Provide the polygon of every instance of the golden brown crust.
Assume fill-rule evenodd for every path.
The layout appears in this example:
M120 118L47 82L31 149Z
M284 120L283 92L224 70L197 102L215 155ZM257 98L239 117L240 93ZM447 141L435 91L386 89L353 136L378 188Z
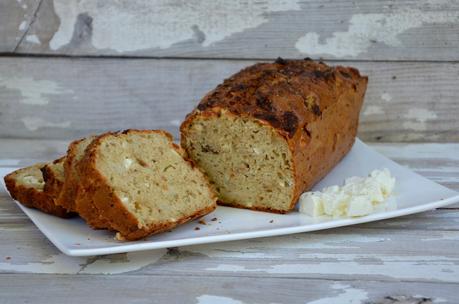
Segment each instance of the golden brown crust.
M69 146L67 152L66 158L64 162L64 170L65 174L64 183L60 194L57 200L57 204L70 211L76 211L75 206L75 201L78 190L79 180L74 169L74 165L76 154L76 149L78 144L85 139L80 139L72 142Z
M174 228L180 225L206 215L210 213L216 209L216 204L207 208L198 211L190 216L181 218L175 222L166 222L152 226L150 226L146 229L143 229L131 232L131 233L123 235L121 234L117 235L117 238L121 240L126 240L131 241L138 240L142 238L163 232Z
M188 115L180 127L182 147L184 145L188 127L196 117L207 118L220 113L224 110L238 116L247 116L273 128L287 142L293 158L293 168L295 180L295 187L289 209L293 209L300 194L309 189L322 178L343 158L353 145L356 135L360 111L366 89L368 79L353 68L340 66L332 68L322 63L309 60L284 60L279 58L275 63L259 63L246 68L227 79L204 97L195 110ZM283 210L264 210L272 212L286 212ZM230 204L226 204L241 208L241 204Z
M88 225L94 229L106 229L113 230L107 217L96 206L94 202L94 194L97 190L98 185L94 183L94 182L90 175L87 175L84 169L84 161L87 155L94 145L98 145L101 139L112 134L117 134L113 132L108 132L100 135L93 139L92 141L85 150L85 156L78 162L74 165L79 179L78 186L76 190L77 191L74 202L74 207L80 216L80 217L84 219Z
M154 234L168 230L178 225L209 213L215 209L215 205L205 209L201 210L190 216L181 218L174 222L168 221L140 228L138 220L126 209L109 185L106 179L97 168L96 161L99 146L105 137L119 134L110 132L102 135L96 138L87 149L84 158L79 165L80 173L85 182L81 185L88 197L92 197L94 205L99 213L109 220L110 225L114 230L118 231L121 239L130 240L137 240L148 236ZM122 132L123 135L130 132L149 133L157 133L162 135L168 137L172 147L183 156L183 152L181 148L172 143L172 136L167 132L160 130L134 130L130 129Z
M23 168L15 171L5 176L4 179L7 188L12 198L18 201L25 206L30 208L34 208L46 213L60 217L65 218L73 216L74 214L67 212L67 210L55 204L55 198L47 192L32 186L28 186L18 183L18 175L21 171L25 170L29 170L33 167L36 167L33 169L39 170L44 164L37 164L30 167Z

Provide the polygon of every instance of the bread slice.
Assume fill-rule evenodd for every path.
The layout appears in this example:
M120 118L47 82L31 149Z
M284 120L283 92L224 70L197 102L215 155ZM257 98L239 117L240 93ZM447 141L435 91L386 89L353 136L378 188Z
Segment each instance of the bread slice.
M75 201L78 190L79 184L79 178L78 173L76 169L76 165L82 158L84 154L85 149L91 142L95 138L94 136L85 138L73 141L68 147L67 154L65 160L63 164L64 170L64 183L60 194L56 203L70 211L76 211L75 205Z
M367 84L367 77L361 76L356 69L345 67L330 67L323 63L310 60L287 60L279 59L272 63L262 63L251 66L230 77L203 98L195 110L189 114L181 126L181 144L196 163L208 176L219 194L219 203L231 206L272 212L285 213L293 209L301 193L309 189L332 169L352 147L356 135L360 112Z
M91 136L73 141L68 148L66 158L63 165L64 167L64 182L61 193L56 203L70 211L78 213L80 217L84 219L93 229L106 229L110 228L108 221L103 218L97 211L93 205L92 198L87 196L78 198L81 183L78 169L78 165L84 156L85 150L94 139L97 136Z
M60 194L63 187L64 181L64 167L65 157L62 157L52 162L45 164L41 169L43 179L45 183L44 187L44 191L50 195L57 200Z
M13 199L30 208L34 208L55 216L66 218L72 216L67 210L57 205L56 205L54 196L45 190L45 182L42 173L41 168L47 164L44 163L39 163L25 168L19 169L11 173L4 177L5 184Z
M172 136L166 132L153 130L127 130L120 133L106 133L95 139L87 149L84 157L79 166L80 178L83 196L93 198L93 202L99 213L109 220L111 228L118 231L117 238L127 240L135 240L170 229L180 224L204 215L216 209L216 196L202 172L193 166L192 162L184 159L184 151L172 141Z

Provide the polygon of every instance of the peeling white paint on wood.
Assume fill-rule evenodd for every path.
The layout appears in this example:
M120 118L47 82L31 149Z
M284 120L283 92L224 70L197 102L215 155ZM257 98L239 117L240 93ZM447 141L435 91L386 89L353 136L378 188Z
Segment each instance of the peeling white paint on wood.
M222 296L210 295L205 294L200 296L196 298L197 302L197 304L216 304L214 303L223 304L244 304L244 302L227 297Z
M437 119L438 117L436 113L432 111L426 109L418 108L412 108L414 109L409 109L409 111L404 116L404 118L408 120L403 122L403 127L409 129L420 131L423 131L427 129L426 121Z
M37 35L27 35L25 39L28 42L32 43L39 44L41 43Z
M210 244L195 246L191 246L184 248L185 251L199 254L214 258L281 258L277 252L273 254L269 249L279 248L286 249L302 249L325 250L330 249L339 250L358 248L364 243L381 243L390 241L390 237L373 236L356 233L340 234L328 233L325 235L321 233L306 233L302 234L290 235L280 237L268 238L263 238L251 240L240 241L235 243Z
M375 115L384 114L384 110L383 107L374 105L369 105L364 108L363 114L366 115Z
M211 1L192 0L181 4L166 0L156 1L153 6L149 0L138 0L126 2L117 2L95 1L86 0L75 2L63 0L54 0L55 13L60 17L60 26L50 42L50 49L55 50L70 43L80 14L86 14L92 18L92 45L98 49L110 49L119 52L130 52L152 48L167 48L177 43L192 39L203 46L207 47L234 34L260 25L268 21L266 15L267 13L301 9L295 1L283 1L269 0L260 5L256 5L254 0L232 2L230 6L225 0Z
M21 22L19 26L19 30L22 31L26 29L27 25L27 20L26 22L25 20Z
M409 119L413 119L417 120L421 122L425 122L428 120L432 120L438 118L437 114L433 111L431 111L427 109L417 108L413 108L408 111L408 112L404 117Z
M442 232L438 232L438 236L434 237L426 238L420 238L420 241L425 242L433 242L441 240L456 241L458 241L459 243L459 233L455 232L447 231L440 231Z
M159 260L166 252L165 248L161 250L134 252L130 253L96 257L84 258L67 256L61 253L52 255L41 261L22 264L16 264L12 258L9 262L4 262L0 263L0 272L31 273L77 274L119 274L138 270L148 265L153 264Z
M378 43L382 43L394 47L403 47L403 42L400 40L399 35L411 29L418 28L426 24L436 24L455 23L459 22L459 12L453 10L449 11L435 11L427 12L416 9L401 9L397 11L389 13L356 14L351 17L347 31L343 32L336 32L330 37L324 38L325 42L321 43L323 38L317 32L310 32L299 38L294 46L301 52L310 55L331 55L337 57L356 57L361 54L366 52L374 44L376 48Z
M373 143L371 146L381 153L390 158L395 159L406 159L417 160L425 169L425 165L430 162L434 163L435 160L440 160L441 164L453 164L448 168L455 168L454 163L459 160L459 143L418 143L414 144L406 143ZM438 167L437 163L434 167Z
M321 275L348 276L369 275L385 277L395 279L414 280L421 281L426 280L459 283L459 259L445 257L441 258L437 257L411 257L387 256L380 254L368 255L340 254L336 253L332 254L319 253L315 254L305 254L301 255L301 264L280 263L261 268L247 268L243 266L232 264L220 264L215 267L205 269L210 271L229 272L259 272L271 274ZM409 273L404 270L410 269Z
M331 288L339 291L339 294L335 296L327 297L312 301L306 304L333 304L337 303L344 304L357 304L364 303L364 301L368 299L368 293L364 290L359 289L351 287L350 285L346 285L341 283L334 283Z
M25 104L36 105L47 105L49 102L48 96L52 95L59 95L72 94L73 91L62 87L56 82L49 80L38 80L31 77L23 76L25 77L8 77L0 75L0 88L3 87L9 90L16 90L21 96L20 102ZM38 36L37 38L30 38L33 40L37 39L39 44Z
M26 128L31 131L35 131L41 128L67 128L71 126L71 122L69 121L59 122L55 122L47 121L41 118L37 117L22 117L21 120Z
M39 138L74 138L85 136L90 132L100 132L109 129L124 129L129 127L165 129L178 138L178 128L171 121L181 121L190 110L196 105L198 100L225 78L242 68L255 62L238 60L150 60L93 58L89 59L75 58L0 58L0 77L9 78L31 78L59 83L60 89L73 92L54 94L43 94L50 104L43 108L40 117L52 121L72 121L72 128L62 129L43 129L32 132L25 128L18 117L38 115L36 107L28 107L20 103L23 98L20 93L0 86L0 100L2 116L0 120L0 136L8 137ZM459 104L455 96L459 96L459 88L454 81L459 71L459 64L432 63L380 62L356 62L336 62L334 63L355 66L370 77L370 83L365 102L366 107L375 106L380 107L385 113L366 115L365 108L361 115L359 135L363 140L372 141L380 140L387 141L458 141L459 116ZM405 119L404 115L414 108L427 109L436 113L438 118L425 121L426 130L419 131L402 127L404 122L420 123L414 118ZM389 92L393 99L389 102L383 101L380 96L385 92ZM442 93L441 107L436 97ZM394 75L400 75L396 82L390 78Z
M381 99L385 101L390 101L392 100L392 96L388 93L384 93L381 95Z

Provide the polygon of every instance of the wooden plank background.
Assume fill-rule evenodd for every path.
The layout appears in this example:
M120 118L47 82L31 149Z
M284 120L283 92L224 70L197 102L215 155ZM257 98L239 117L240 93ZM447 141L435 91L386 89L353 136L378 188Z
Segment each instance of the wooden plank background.
M65 58L32 58L0 57L0 137L41 138L75 138L94 132L130 128L160 128L168 130L177 136L178 126L185 116L197 103L202 96L231 74L254 62L245 60L149 59ZM361 119L359 136L366 141L398 142L402 141L459 142L459 101L459 64L454 63L426 62L371 62L353 61L332 63L350 65L359 68L370 80Z
M459 2L453 0L431 1L351 1L327 2L315 0L307 1L233 1L230 6L226 1L183 1L161 0L154 3L144 0L124 2L44 0L19 0L0 2L0 138L27 138L60 139L73 138L107 130L130 128L163 128L177 136L177 128L180 122L204 94L232 73L259 60L272 60L278 56L289 58L322 57L331 63L355 66L371 78L362 115L359 135L364 141L395 142L459 142L459 104L457 100L459 84Z
M379 0L362 1L344 0L338 2L315 0L302 1L252 0L239 0L228 2L223 0L209 1L192 0L186 1L158 0L153 3L147 0L124 1L111 1L23 0L17 1L3 1L2 9L9 18L1 18L4 40L0 51L24 54L37 54L125 56L215 58L274 58L278 56L301 58L305 56L333 59L390 60L423 60L450 61L459 59L459 3L454 0L433 1L429 0L407 0L403 1Z

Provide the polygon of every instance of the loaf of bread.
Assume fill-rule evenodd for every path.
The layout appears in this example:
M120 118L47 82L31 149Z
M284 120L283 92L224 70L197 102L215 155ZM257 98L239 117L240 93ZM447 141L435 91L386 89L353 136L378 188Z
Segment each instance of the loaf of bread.
M25 168L19 169L5 176L4 179L6 186L12 198L18 201L22 204L30 208L34 208L55 216L66 218L72 216L72 213L67 212L67 210L57 205L56 206L54 192L60 190L53 186L51 192L47 189L41 170L47 164L43 163L39 163ZM55 173L53 169L51 169L53 175Z
M181 126L181 143L189 155L208 176L218 192L219 203L231 206L280 213L285 213L293 209L300 194L309 189L332 169L352 147L356 135L360 112L367 84L367 77L361 76L357 69L345 67L330 67L323 63L310 60L284 60L280 58L275 62L255 64L239 72L226 80L205 96L194 111L189 114Z
M107 133L95 138L87 148L83 158L78 165L80 186L78 193L76 205L80 206L82 200L86 200L85 204L91 208L91 210L109 221L110 228L118 232L118 239L135 240L156 233L170 229L182 223L204 215L215 209L217 198L204 174L189 161L183 158L185 153L180 147L173 143L171 135L163 131L153 131L128 130L120 133ZM76 207L79 213L83 211L80 207Z

